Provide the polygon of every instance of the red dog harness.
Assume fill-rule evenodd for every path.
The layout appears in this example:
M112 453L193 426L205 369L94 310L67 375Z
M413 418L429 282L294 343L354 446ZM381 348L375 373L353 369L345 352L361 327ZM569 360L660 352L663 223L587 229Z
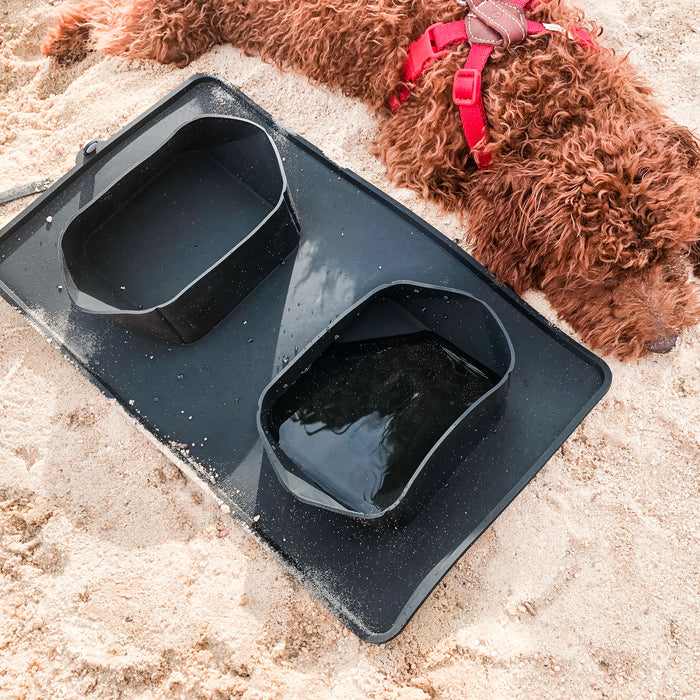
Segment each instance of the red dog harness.
M453 84L453 102L458 106L466 139L478 168L485 169L491 165L491 154L482 150L479 145L488 133L487 121L481 93L481 77L485 65L495 47L521 43L527 35L547 32L564 32L562 28L556 25L533 22L525 18L525 10L533 9L543 0L477 0L465 0L470 10L465 19L449 23L437 23L432 25L415 41L409 44L403 79L409 85L389 101L393 112L410 96L410 87L433 62L447 55L451 46L457 43L468 42L471 46L465 66L456 73ZM568 34L583 46L591 47L595 44L590 34L583 29L573 28Z

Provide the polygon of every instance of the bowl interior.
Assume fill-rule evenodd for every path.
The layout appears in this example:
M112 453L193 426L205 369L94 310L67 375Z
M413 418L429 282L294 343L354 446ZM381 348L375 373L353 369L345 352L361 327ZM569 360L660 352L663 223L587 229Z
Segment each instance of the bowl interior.
M278 204L285 186L277 154L269 138L261 128L244 120L216 117L201 117L181 127L163 146L123 177L77 216L68 227L63 237L62 248L66 269L79 292L121 309L134 310L151 308L172 299L254 231Z
M375 296L300 358L292 372L285 376L267 415L268 434L283 468L302 480L309 481L349 510L366 515L380 514L396 504L433 449L469 409L488 395L504 377L509 365L506 349L491 347L502 342L497 321L483 304L466 295L438 294L426 289L422 294L404 287L391 289Z

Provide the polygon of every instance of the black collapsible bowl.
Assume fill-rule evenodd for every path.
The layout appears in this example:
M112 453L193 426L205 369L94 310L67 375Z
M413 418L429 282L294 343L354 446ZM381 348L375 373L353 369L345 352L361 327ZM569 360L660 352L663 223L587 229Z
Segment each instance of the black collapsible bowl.
M21 311L105 394L112 398L166 450L191 464L262 544L350 630L369 643L386 642L400 632L440 580L524 488L607 391L612 377L605 363L550 324L453 243L421 219L293 133L240 92L213 75L194 76L113 137L83 150L76 166L0 231L0 296ZM428 495L415 515L399 529L305 503L282 486L259 434L260 397L280 371L291 380L300 350L322 341L330 344L318 360L331 358L336 334L352 346L350 308L362 313L368 337L428 327L407 305L414 287L424 299L435 286L459 291L437 291L436 306L450 300L448 316L471 294L495 312L513 344L515 358L500 419L495 404L487 421L470 437L481 441L470 451L469 425L479 406L440 443L448 456L426 462L425 479L433 468L450 470L460 454L465 455L440 489L438 475L403 498ZM280 243L249 257L250 266L277 266L199 342L183 345L165 342L151 332L128 332L108 314L81 312L66 292L60 250L60 233L96 198L119 192L119 182L197 115L211 124L237 116L240 129L248 119L263 127L284 157L285 176L303 232L298 248L280 265ZM153 306L176 295L238 243L229 230L237 216L224 193L244 191L245 153L234 161L207 139L208 127L196 139L184 138L188 179L176 177L179 211L164 186L177 168L155 169L136 185L122 207L104 205L91 228L115 226L120 215L130 220L130 244L115 248L114 260L92 259L93 287L79 289L109 306L144 312L121 297L132 291L119 275L129 264L148 266L159 289L158 255L173 255L176 227L183 224L182 205L193 206L209 195L212 207L199 209L201 238L192 237L175 263L189 263L206 246L218 246L200 271L189 269L179 287L149 303ZM401 312L369 323L368 293L407 278L405 299L389 298ZM150 253L140 235L152 236L154 220L171 227L164 250ZM277 166L264 136L255 135L255 168L267 159ZM83 260L94 254L87 224L82 243L70 257ZM155 210L142 220L134 206L150 190L146 200ZM484 307L474 302L475 311L463 325L465 337ZM204 292L202 305L225 296L221 289ZM291 222L286 230L291 244L297 240ZM345 326L326 329L343 315ZM161 198L173 211L157 209ZM264 410L275 398L269 388ZM500 339L498 323L488 321ZM442 324L438 313L427 320ZM198 182L203 168L206 188Z
M278 150L264 128L246 119L208 114L193 118L177 128L172 135L76 214L64 231L60 244L66 286L75 305L86 313L105 315L171 341L192 342L205 334L264 279L298 244L299 232Z
M515 358L512 343L502 323L488 305L467 293L451 288L401 281L378 287L359 301L333 323L269 384L260 398L258 420L259 431L277 477L285 488L304 503L377 524L399 525L411 519L498 421L502 415ZM362 452L356 470L325 456L310 470L304 463L311 455L287 454L280 438L280 426L289 424L296 389L302 381L314 391L314 373L320 359L341 348L379 340L420 338L425 335L439 339L469 360L470 365L482 376L491 378L489 384L462 407L457 406L456 420L445 425L424 454L409 454L413 444L411 435L403 435L410 447L402 456L416 458L415 467L397 477L388 503L370 503L347 494L369 482L376 490L377 480L370 467L364 468ZM340 423L330 429L324 424L323 429L333 445L335 437L347 431L348 404L357 403L358 397L348 386L363 382L361 366L354 366L349 374L356 377L348 382L332 376L329 383L339 405L333 412L342 414ZM445 388L431 386L428 391L432 411L414 417L410 431L418 432L439 413L448 411ZM321 431L318 417L312 417L299 430L304 437L301 445L309 445ZM396 394L396 383L412 371L410 366L387 367L381 376L393 375L394 382L389 391ZM358 437L342 437L351 450L358 450ZM377 416L375 404L357 414ZM359 401L367 401L367 393L361 393ZM387 428L384 432L380 442L386 442Z

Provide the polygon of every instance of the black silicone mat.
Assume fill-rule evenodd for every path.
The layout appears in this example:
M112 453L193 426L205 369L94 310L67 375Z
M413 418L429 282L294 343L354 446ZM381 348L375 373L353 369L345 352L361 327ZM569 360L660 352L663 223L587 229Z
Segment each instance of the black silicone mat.
M239 91L211 75L194 76L112 138L80 153L75 167L0 232L0 291L63 349L107 395L112 396L165 446L190 458L210 480L213 489L310 591L354 633L369 642L384 642L399 633L440 579L531 479L603 395L610 385L610 373L604 362L559 331L506 288L497 284L488 272L429 225L348 170L337 167L306 141L289 132ZM259 395L282 368L350 306L377 287L399 279L460 289L486 302L498 316L512 339L516 359L503 418L407 526L374 528L347 517L305 505L284 490L273 473L256 428ZM300 247L202 339L183 346L129 330L112 320L78 311L65 292L57 239L70 219L150 149L157 147L181 124L199 114L233 115L259 123L269 132L280 153L301 228Z

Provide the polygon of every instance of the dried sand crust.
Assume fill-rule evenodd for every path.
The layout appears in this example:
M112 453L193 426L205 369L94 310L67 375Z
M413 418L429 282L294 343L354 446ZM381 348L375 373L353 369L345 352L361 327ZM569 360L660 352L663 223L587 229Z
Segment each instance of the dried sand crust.
M624 365L611 360L615 380L610 393L521 495L453 569L398 639L377 648L356 640L234 522L146 441L116 404L105 399L7 304L0 305L0 698L396 698L661 698L700 697L700 329L685 333L675 353ZM56 10L44 0L7 0L0 9L0 190L65 172L85 140L109 136L191 74L211 70L237 85L283 122L456 238L460 233L455 220L389 185L381 165L366 154L376 125L364 107L221 46L184 70L93 55L71 69L58 69L40 57L37 43ZM586 0L585 10L606 28L605 41L626 53L648 75L678 121L700 130L700 7L694 1ZM31 200L0 206L0 222L5 223ZM542 299L532 294L527 300L551 317Z

